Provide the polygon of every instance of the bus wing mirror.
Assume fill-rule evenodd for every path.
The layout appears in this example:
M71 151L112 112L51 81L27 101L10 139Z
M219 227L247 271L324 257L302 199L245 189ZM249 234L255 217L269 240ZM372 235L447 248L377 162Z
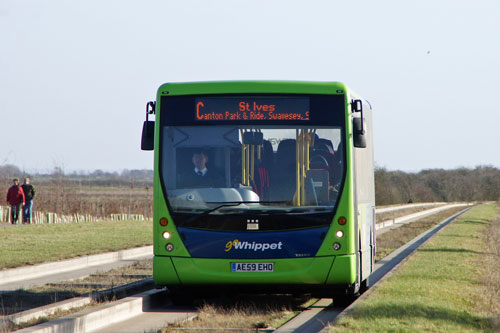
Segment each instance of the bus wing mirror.
M155 122L148 119L149 114L156 114L156 103L151 101L146 104L146 121L144 121L143 125L141 143L141 150L149 151L154 150L154 134Z
M352 112L361 112L363 111L363 107L362 100L356 99L358 100L352 100L352 104L351 102L352 108Z
M149 151L154 150L154 132L155 122L153 121L144 121L143 126L142 133L141 146L141 150L144 150Z
M244 144L253 145L263 145L263 133L261 132L244 132L243 136L243 140Z
M351 108L353 113L360 112L360 117L353 118L353 136L354 146L358 148L366 148L366 133L364 127L363 107L363 103L361 99L351 100Z
M354 146L358 148L366 148L366 133L363 127L363 118L359 117L355 117L357 118L353 118L353 136Z

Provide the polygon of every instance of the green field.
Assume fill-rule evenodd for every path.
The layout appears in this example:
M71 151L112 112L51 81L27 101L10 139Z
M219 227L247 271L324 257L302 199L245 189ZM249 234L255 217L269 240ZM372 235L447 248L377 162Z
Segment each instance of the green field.
M29 265L112 251L148 245L152 245L152 221L106 221L72 224L20 225L16 226L4 225L0 226L0 269Z
M331 328L331 332L472 332L498 331L499 305L498 288L498 248L494 249L499 243L491 241L492 234L500 234L500 220L497 216L497 205L490 204L475 207L442 230L420 248L391 276L372 289L372 293L347 315L339 320L336 326Z

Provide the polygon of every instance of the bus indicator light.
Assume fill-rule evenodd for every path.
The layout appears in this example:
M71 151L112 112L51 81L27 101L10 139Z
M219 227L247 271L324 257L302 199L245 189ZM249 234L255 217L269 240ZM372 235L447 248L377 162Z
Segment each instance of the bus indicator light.
M172 252L174 248L174 245L170 243L168 243L165 247L165 248L168 252Z
M163 218L160 219L160 225L163 226L167 226L168 222L168 221L167 219L163 217Z
M335 242L332 247L333 249L333 250L337 251L338 250L342 247L341 246L339 243Z
M345 225L347 221L345 217L341 216L343 217L339 217L338 221L339 225Z

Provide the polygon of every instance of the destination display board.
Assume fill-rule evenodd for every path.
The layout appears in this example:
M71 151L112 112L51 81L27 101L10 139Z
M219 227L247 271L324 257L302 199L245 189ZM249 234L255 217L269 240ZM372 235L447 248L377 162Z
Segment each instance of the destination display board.
M194 120L199 121L262 121L276 120L285 121L306 121L310 120L310 98L306 97L257 97L242 97L232 96L230 97L201 97L195 98L195 115Z
M289 125L344 126L347 109L344 95L323 95L283 94L279 95L264 94L260 95L254 94L243 95L235 94L215 94L211 95L182 95L178 96L172 95L161 96L160 104L161 122L162 126L197 126L238 124Z

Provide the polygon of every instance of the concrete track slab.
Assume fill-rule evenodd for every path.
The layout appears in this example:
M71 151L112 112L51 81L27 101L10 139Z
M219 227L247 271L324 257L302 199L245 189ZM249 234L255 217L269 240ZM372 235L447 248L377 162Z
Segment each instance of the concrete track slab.
M146 311L136 316L129 319L91 332L96 333L114 333L118 332L123 333L131 333L156 332L156 330L167 327L169 323L185 320L192 320L197 314L196 308L176 308L174 311L171 306L165 305L154 309L154 312L150 312Z
M376 234L380 235L386 232L412 222L417 221L425 217L435 214L444 210L452 208L459 207L471 206L473 204L467 203L460 203L456 204L443 205L439 207L433 208L419 212L403 216L393 219L384 221L376 224Z
M293 320L274 331L275 332L283 333L294 332L302 333L317 332L333 321L336 316L342 311L342 309L330 307L332 304L333 300L329 298L323 298L310 307L306 310L302 312L296 317Z

